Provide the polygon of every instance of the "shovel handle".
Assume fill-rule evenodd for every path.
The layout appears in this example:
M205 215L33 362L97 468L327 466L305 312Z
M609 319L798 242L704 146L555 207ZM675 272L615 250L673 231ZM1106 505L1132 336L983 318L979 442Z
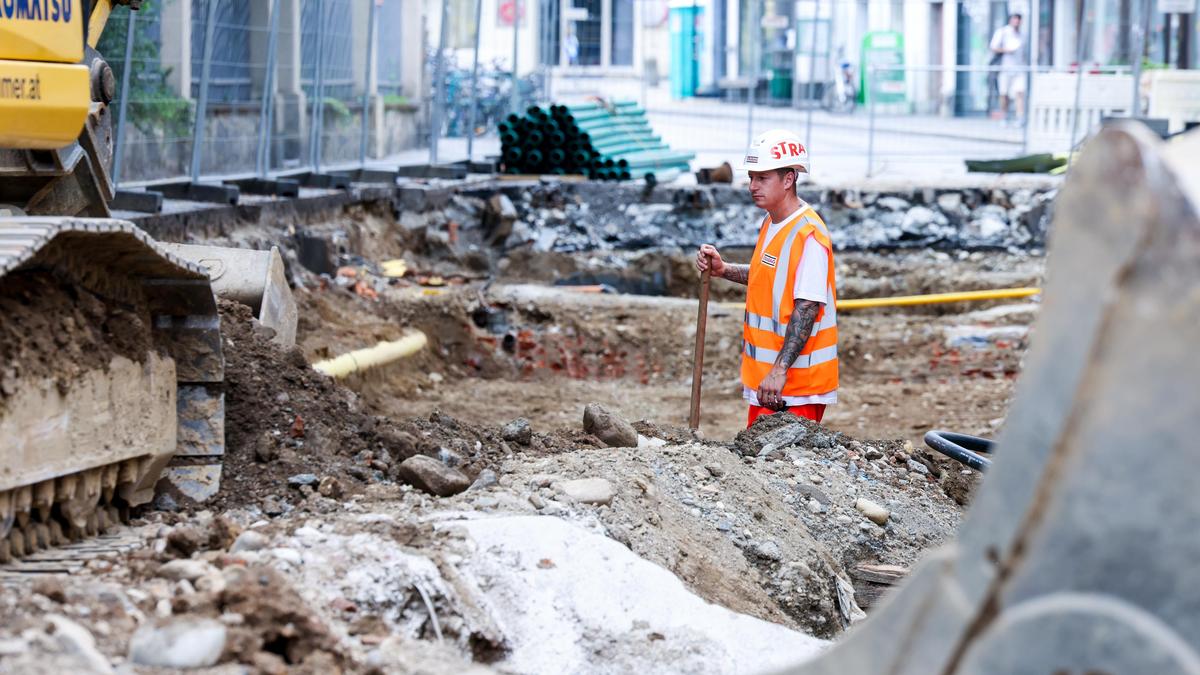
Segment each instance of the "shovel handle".
M700 421L700 404L705 338L710 281L710 270L704 270L701 276L700 282L693 375L689 421L689 429L698 429Z

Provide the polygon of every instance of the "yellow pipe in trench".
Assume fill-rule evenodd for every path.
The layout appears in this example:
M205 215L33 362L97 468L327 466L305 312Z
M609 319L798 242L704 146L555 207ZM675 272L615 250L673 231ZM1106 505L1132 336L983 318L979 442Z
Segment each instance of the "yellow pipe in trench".
M839 300L836 304L838 310L893 306L905 306L985 300L1023 298L1041 294L1041 289L1033 287L997 289L904 296L885 298L866 298Z
M847 310L894 306L907 306L972 301L1023 298L1041 294L1041 289L1034 287L1023 287L1019 288L995 289L986 290L875 298L844 299L836 301L837 310ZM743 302L722 302L721 307L739 309L745 306Z
M427 338L423 332L415 331L398 340L379 343L375 346L353 351L312 365L314 369L326 375L338 378L365 371L412 355L426 346Z

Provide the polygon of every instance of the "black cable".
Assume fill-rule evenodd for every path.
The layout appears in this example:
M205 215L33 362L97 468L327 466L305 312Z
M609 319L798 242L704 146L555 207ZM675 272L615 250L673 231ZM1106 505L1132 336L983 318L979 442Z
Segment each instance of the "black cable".
M991 455L996 444L993 440L952 432L935 430L927 433L924 438L924 442L928 447L973 469L985 472L991 466L992 460L984 455Z

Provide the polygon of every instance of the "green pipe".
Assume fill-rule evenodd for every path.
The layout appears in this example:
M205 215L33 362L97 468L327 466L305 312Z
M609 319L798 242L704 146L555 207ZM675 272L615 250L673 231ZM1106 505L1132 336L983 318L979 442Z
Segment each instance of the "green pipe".
M645 113L641 111L627 112L615 115L600 113L575 115L573 119L573 123L581 127L585 127L599 123L614 121L645 120Z
M609 155L614 157L618 155L626 159L631 162L639 160L648 159L658 160L663 159L675 159L679 161L689 161L694 159L694 153L686 152L655 150L642 151L623 153L609 153Z
M645 117L640 116L627 116L598 118L589 120L576 120L575 125L582 130L588 131L595 129L613 126L620 126L624 125L633 126L648 126L648 122Z
M569 112L573 114L577 112L607 111L613 108L619 109L628 108L638 108L638 102L633 100L623 101L611 102L609 106L604 106L599 103L580 103L567 106L563 106Z
M596 142L612 138L632 137L633 138L654 136L653 130L648 127L636 127L614 126L588 131L589 137L592 142Z
M604 154L619 154L638 151L663 150L669 149L670 147L660 141L639 141L615 141L606 144L593 146L595 150Z

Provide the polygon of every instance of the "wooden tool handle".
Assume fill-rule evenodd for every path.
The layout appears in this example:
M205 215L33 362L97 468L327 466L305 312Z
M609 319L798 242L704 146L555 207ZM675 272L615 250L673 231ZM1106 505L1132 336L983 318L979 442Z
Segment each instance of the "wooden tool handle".
M693 375L691 395L691 403L689 419L689 427L694 430L698 429L700 421L700 405L701 389L708 301L709 300L710 272L706 270L701 274L699 301L697 320Z

